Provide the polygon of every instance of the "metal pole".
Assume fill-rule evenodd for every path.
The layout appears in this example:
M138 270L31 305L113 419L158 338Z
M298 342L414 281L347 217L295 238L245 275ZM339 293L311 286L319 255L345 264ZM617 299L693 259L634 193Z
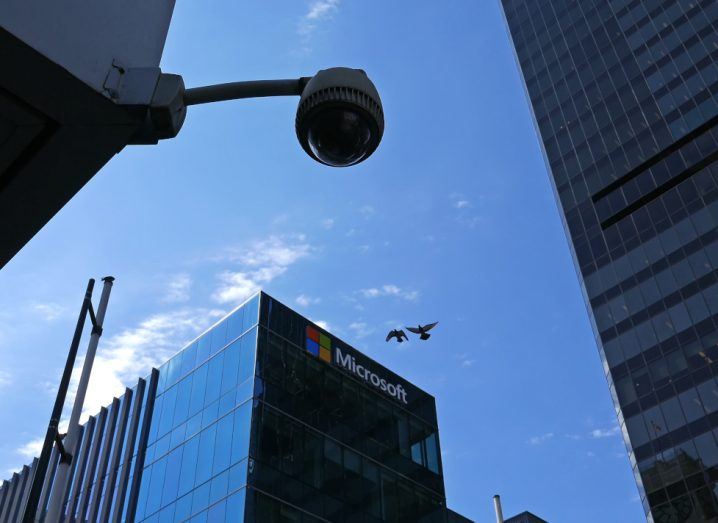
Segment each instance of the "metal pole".
M504 521L500 497L499 495L494 495L493 498L494 505L496 516L496 522L499 523L504 523Z
M100 336L102 335L102 327L114 279L113 277L109 276L102 279L104 284L99 304L85 358L68 427L68 432L62 445L70 452L75 449L80 432L79 422L83 407L92 368ZM67 459L61 459L58 466L52 492L48 506L46 521L51 522L60 521L60 516L69 486L69 478L72 455Z
M23 513L23 523L32 523L35 519L38 505L53 445L58 432L58 427L64 404L79 344L88 310L90 306L95 280L91 278L88 283L68 355L44 441L43 446L33 477L31 489Z
M134 523L142 478L143 471L147 448L148 439L152 421L158 383L159 373L158 369L153 368L151 372L144 415L137 448L137 455L134 463L133 478L128 493L129 498L126 513L126 523Z
M186 106L230 100L248 98L279 96L300 96L310 77L297 79L248 81L227 83L187 89L184 94L184 102Z

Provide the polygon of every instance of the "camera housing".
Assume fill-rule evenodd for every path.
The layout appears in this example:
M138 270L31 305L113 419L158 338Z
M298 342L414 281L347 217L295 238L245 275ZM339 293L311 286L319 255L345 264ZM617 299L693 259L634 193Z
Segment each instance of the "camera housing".
M384 118L382 105L377 89L363 70L339 67L320 71L308 81L302 92L297 111L295 126L298 139L302 147L310 157L323 164L335 167L345 167L357 164L369 157L377 148L383 135L384 127Z

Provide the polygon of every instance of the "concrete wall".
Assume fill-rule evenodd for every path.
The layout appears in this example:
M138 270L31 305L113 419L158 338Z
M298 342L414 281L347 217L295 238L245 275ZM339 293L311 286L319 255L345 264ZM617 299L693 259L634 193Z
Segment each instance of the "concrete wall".
M104 82L114 61L124 67L157 67L160 62L174 6L176 0L1 0L0 5L0 26L22 40L96 90L102 92Z

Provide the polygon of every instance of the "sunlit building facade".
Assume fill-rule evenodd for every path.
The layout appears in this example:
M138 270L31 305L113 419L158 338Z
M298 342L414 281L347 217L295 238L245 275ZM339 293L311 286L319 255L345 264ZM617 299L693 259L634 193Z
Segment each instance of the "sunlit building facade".
M715 521L718 515L718 209L718 2L709 0L501 0L551 180L591 318L601 358L647 518L662 522Z
M413 522L462 523L470 521L446 508L434 398L265 294L259 293L195 340L85 424L73 464L72 486L64 503L65 521L208 522ZM0 521L16 521L33 469L29 467L0 488ZM58 456L54 453L41 502L45 509Z

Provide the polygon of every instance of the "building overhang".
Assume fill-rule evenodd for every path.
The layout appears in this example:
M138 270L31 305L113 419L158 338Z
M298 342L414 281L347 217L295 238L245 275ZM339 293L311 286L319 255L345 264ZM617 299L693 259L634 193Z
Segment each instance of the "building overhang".
M0 6L0 162L0 269L97 173L112 156L122 150L144 122L148 107L117 105L107 87L114 74L132 68L158 68L174 5L174 0L114 2L110 0L55 2L51 0L8 0Z

